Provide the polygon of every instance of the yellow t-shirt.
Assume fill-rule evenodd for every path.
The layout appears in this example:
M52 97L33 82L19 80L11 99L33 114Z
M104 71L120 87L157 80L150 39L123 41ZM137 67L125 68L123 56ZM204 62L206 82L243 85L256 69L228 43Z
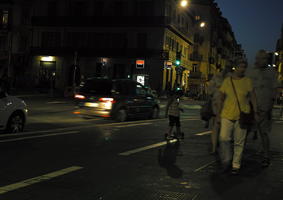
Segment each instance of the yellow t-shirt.
M235 93L232 86L231 79L230 77L227 77L220 88L220 92L224 93L225 94L225 98L223 108L221 113L221 117L226 119L233 120L238 120L240 116L240 112ZM250 111L250 106L249 102L248 95L253 89L252 81L250 78L244 77L238 80L233 79L233 81L237 94L242 112L249 113Z

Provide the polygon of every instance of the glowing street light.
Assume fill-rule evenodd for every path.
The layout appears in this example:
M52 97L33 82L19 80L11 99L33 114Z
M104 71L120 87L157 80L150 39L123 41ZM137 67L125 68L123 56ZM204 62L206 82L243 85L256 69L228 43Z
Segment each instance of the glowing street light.
M186 0L182 0L180 3L181 7L187 7L188 5L188 1Z
M204 28L206 26L206 22L201 22L200 24L200 28Z
M277 52L273 53L276 55L274 56L279 56L279 53Z

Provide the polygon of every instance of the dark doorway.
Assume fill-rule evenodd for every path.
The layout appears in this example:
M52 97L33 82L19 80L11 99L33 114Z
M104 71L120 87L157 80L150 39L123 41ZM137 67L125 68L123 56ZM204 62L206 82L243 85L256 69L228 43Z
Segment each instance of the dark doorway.
M101 63L96 63L96 67L95 74L96 77L102 77L102 73L103 69L102 71L103 67L103 64Z
M55 88L56 72L56 61L40 61L39 75L38 80L38 88L39 88L43 91L49 92L47 91L52 88L53 89Z
M122 79L127 78L126 73L126 66L122 64L114 64L113 74L113 78L120 79Z

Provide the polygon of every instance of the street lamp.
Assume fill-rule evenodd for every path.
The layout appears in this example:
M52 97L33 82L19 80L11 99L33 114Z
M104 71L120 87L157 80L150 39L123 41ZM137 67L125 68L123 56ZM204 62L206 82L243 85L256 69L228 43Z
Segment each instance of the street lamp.
M200 28L204 28L206 26L206 22L201 22L200 24Z
M278 52L274 52L275 57L276 56L279 56L279 53Z
M180 3L181 7L183 7L183 8L188 6L188 0L182 0Z

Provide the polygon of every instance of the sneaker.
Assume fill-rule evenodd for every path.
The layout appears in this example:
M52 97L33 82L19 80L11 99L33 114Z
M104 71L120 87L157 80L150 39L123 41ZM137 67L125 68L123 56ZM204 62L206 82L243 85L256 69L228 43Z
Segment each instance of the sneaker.
M168 140L173 140L175 137L173 135L169 135L165 138Z
M231 174L234 175L239 175L240 173L240 169L236 168L234 168L231 170Z

